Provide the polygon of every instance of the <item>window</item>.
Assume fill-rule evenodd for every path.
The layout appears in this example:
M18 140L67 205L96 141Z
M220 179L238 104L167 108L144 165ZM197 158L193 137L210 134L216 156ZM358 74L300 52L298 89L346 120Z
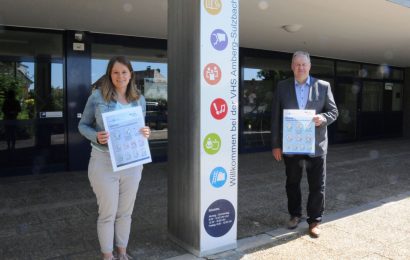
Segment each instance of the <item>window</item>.
M360 69L360 65L359 63L355 63L340 61L336 61L337 76L346 77L355 77L359 76Z
M359 88L357 83L349 82L351 83L344 82L340 82L334 89L334 93L336 104L338 108L339 112L339 116L336 122L336 128L335 139L338 141L355 140L357 132L357 127L356 123L357 119L357 104Z
M399 80L403 80L404 78L404 71L401 69L390 69L390 78L388 79Z
M361 75L363 78L378 79L388 78L390 73L389 72L389 67L385 65L379 65L381 66L364 64L361 71Z
M403 97L403 85L398 83L385 83L385 87L389 88L387 89L390 90L390 87L387 87L388 86L390 85L391 86L392 97L391 95L392 101L392 105L391 110L394 111L402 111L402 107L403 103L402 99Z
M244 148L248 149L266 147L270 147L271 129L271 112L273 92L277 85L278 81L285 79L293 75L291 68L291 58L285 60L281 59L272 59L249 57L244 58L243 79L243 95L241 100L243 115L242 127L243 131L243 140Z
M152 133L150 139L151 152L153 157L166 157L166 141L168 138L168 133L167 129L168 123L167 119L168 111L167 107L168 95L168 85L167 81L168 73L166 50L160 49L154 49L138 47L130 47L118 45L95 43L92 49L92 60L91 64L92 78L92 85L105 74L108 63L110 58L115 55L124 55L130 60L133 67L136 80L137 87L145 97L147 104L146 124L152 129Z
M55 58L60 59L63 54L62 36L60 33L24 31L18 30L2 30L0 34L0 56L27 57L39 57L37 58L45 57L53 59Z
M0 172L3 167L7 168L7 174L22 173L26 174L31 173L35 174L57 169L61 170L65 169L66 157L65 141L64 98L63 57L63 35L59 32L53 32L17 30L6 29L0 33L0 105L1 109L0 116Z
M311 58L311 64L312 64L310 73L314 76L320 77L323 76L333 76L334 74L334 63L332 60L328 60L315 58Z
M362 111L365 112L378 112L383 111L383 83L379 82L364 82L363 84L362 105Z

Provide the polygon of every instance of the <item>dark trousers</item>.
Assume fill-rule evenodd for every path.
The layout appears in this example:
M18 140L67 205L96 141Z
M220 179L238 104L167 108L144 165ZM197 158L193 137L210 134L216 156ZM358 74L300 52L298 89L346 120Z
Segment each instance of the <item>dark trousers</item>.
M307 205L307 213L308 217L307 221L309 224L315 222L320 222L323 214L325 201L326 162L326 155L315 157L311 157L304 155L297 155L289 156L285 155L284 160L286 168L286 190L288 201L288 210L290 215L300 217L302 216L302 211L301 202L302 198L300 186L304 165L305 165L309 187L309 193Z

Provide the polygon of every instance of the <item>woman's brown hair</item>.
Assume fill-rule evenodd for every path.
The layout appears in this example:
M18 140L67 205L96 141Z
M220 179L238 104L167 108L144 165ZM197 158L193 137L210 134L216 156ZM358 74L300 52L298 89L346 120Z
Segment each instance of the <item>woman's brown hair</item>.
M115 56L110 59L107 68L106 73L102 80L101 84L99 87L101 91L103 97L106 102L108 102L115 99L116 94L114 85L113 85L111 77L111 72L113 67L116 62L120 63L126 66L129 70L131 74L131 78L128 84L126 92L125 97L128 102L131 102L139 99L140 93L136 86L135 77L132 66L129 60L124 56Z

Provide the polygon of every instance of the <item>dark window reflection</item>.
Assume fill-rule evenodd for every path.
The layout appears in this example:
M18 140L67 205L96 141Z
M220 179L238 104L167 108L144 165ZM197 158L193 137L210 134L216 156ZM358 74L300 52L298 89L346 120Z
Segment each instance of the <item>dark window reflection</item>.
M379 82L364 82L363 86L362 105L362 111L365 112L378 112L383 111L383 83Z
M342 61L337 61L336 64L337 76L342 77L352 77L352 78L360 76L364 77L366 73L365 71L361 71L360 68L360 64L358 63L354 63Z
M333 76L334 74L334 61L330 60L315 58L311 58L312 67L311 68L310 74L313 75L314 75L319 78L323 78L323 76L327 77L329 76Z
M0 146L2 175L25 174L46 172L57 169L64 169L65 161L65 145L63 111L64 105L63 68L62 64L53 62L49 59L40 58L29 62L12 62L0 61L0 104L1 108L0 119Z
M336 141L348 141L355 140L357 136L357 107L359 90L360 90L359 84L354 82L344 83L340 82L334 89L334 93L336 102L339 112L339 116L336 122L336 130L335 137Z
M278 81L285 79L291 76L290 61L286 60L280 60L257 58L245 58L244 71L244 79L242 103L243 119L242 127L243 131L243 143L245 149L257 149L270 147L271 129L271 113L273 93L276 87Z
M139 70L134 72L136 76L137 85L144 95L146 99L147 103L147 107L146 124L150 126L153 131L153 135L151 140L167 139L167 114L168 88L167 77L161 73L160 67L167 64L156 64L152 63L147 66L145 70Z
M391 110L394 111L402 111L403 99L403 84L395 83L385 83L390 85L391 87L391 95L392 103Z

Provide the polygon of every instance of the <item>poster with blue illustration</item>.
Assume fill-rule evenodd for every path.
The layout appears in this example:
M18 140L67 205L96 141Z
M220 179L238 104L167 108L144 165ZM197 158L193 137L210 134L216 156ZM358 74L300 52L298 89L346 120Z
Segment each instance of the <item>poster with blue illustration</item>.
M315 153L315 125L313 121L313 118L315 114L315 110L284 109L283 114L283 154L306 154L311 155Z
M105 113L102 114L105 130L110 133L110 137L108 140L108 144L113 170L118 171L139 165L151 162L151 156L148 141L139 130L145 126L145 122L143 113L141 107L138 106L130 108L117 110Z

